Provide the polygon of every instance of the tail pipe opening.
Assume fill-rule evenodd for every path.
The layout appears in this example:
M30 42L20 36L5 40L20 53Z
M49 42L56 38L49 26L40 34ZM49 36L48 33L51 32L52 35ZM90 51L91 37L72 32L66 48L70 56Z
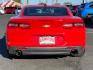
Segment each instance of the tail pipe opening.
M72 49L70 53L71 56L77 56L79 53L80 52L76 49Z
M16 55L17 56L21 56L22 55L22 51L20 50L16 50L15 56Z

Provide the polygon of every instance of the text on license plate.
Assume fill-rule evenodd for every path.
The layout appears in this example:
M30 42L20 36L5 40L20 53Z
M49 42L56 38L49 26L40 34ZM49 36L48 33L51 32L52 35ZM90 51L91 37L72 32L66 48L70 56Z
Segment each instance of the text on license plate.
M42 44L48 45L51 44L55 44L55 37L53 36L42 36L40 37L39 38L39 43Z

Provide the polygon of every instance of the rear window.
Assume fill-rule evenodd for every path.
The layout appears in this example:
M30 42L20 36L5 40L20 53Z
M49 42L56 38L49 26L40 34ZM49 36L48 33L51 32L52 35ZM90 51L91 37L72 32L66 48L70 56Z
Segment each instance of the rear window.
M54 7L50 8L51 7L47 8L49 7L40 8L42 7L28 7L24 9L24 16L67 16L68 14L67 9L62 7L63 8L59 8L57 7L58 8Z

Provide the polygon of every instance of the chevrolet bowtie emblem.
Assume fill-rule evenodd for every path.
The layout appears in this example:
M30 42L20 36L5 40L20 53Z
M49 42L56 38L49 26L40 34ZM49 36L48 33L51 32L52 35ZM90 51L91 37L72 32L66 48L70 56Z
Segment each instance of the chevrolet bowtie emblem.
M50 27L50 25L46 25L48 24L44 25L41 27L48 28Z

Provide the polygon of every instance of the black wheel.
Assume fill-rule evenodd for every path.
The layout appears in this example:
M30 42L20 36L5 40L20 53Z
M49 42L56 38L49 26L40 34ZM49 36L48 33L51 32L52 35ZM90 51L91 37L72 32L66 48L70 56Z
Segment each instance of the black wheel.
M14 57L14 55L10 53L9 54L9 50L7 50L8 56L9 59L13 59Z
M9 59L14 59L15 58L14 55L10 54L8 54Z
M84 55L85 51L84 47L83 49L82 47L81 49L73 51L71 51L70 56L73 57L82 57Z

